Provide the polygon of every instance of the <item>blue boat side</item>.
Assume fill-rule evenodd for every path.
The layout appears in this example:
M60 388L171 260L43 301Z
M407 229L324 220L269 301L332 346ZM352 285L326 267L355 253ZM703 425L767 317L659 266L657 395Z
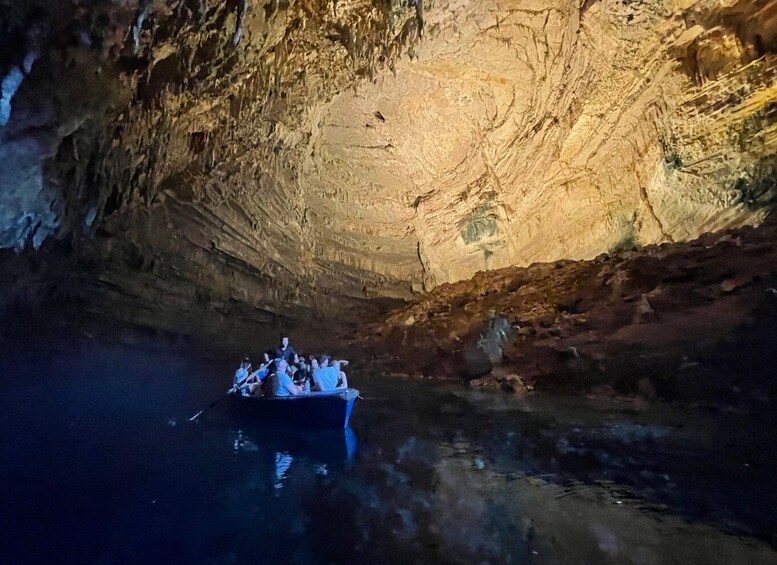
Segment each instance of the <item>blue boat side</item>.
M282 424L323 428L336 428L343 429L347 428L359 393L357 389L350 388L338 390L319 392L312 392L306 395L283 397L243 397L235 396L236 404L245 408L247 413L253 417Z

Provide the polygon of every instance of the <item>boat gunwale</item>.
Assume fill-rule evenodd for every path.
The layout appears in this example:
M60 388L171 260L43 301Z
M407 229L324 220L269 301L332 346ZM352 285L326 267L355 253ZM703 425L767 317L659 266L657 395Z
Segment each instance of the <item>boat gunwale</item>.
M339 398L346 402L355 399L359 397L359 393L358 389L350 388L328 391L311 391L310 393L304 394L285 396L241 396L229 394L227 395L238 400L269 401L283 401L309 399Z

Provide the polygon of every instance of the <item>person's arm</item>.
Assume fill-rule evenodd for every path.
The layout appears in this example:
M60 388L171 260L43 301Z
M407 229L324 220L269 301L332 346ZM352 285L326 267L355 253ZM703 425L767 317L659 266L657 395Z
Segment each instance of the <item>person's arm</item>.
M314 371L312 371L310 377L312 381L312 387L316 390L322 390L320 382L318 376L318 370Z
M284 385L286 389L291 395L296 396L304 393L304 388L296 385L291 380L289 377L289 381L285 381Z
M257 377L261 379L269 373L268 366L271 365L267 355L265 354L266 361L260 365L258 369L253 373L252 372L251 377Z
M250 379L253 375L249 375L248 371L249 369L241 367L235 374L235 378L234 382L232 386L228 392L228 394L232 394L237 392L241 390L247 386Z
M348 388L347 378L343 370L342 371L342 366L346 366L350 363L346 360L336 360L333 364L338 371L338 385L335 387L338 389Z
M248 375L248 377L243 381L244 383L255 382L258 380L257 376L265 369L264 365L261 365L259 369Z
M248 370L242 367L235 372L233 387L237 387L244 384L247 379L248 374Z

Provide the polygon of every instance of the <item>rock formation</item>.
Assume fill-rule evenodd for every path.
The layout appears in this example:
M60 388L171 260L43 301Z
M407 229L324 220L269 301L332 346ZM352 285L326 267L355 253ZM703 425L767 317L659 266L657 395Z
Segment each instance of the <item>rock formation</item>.
M652 398L728 403L755 398L761 404L777 394L773 368L773 342L777 337L777 249L773 246L777 225L771 219L758 229L747 227L704 236L691 242L655 245L636 250L601 255L590 261L560 261L479 273L470 280L442 285L414 304L392 312L385 320L362 329L353 341L356 351L366 351L374 371L418 377L453 378L468 381L473 387L522 393L535 389Z
M363 316L365 304L379 305L472 276L476 271L561 259L589 259L602 252L692 238L703 232L761 222L774 203L777 132L777 2L750 0L585 0L417 0L110 0L0 0L0 75L0 248L65 257L44 279L85 304L109 304L114 317L170 329L193 330L207 312L273 325L277 317ZM0 257L7 271L25 262L7 250ZM57 279L66 271L76 284Z

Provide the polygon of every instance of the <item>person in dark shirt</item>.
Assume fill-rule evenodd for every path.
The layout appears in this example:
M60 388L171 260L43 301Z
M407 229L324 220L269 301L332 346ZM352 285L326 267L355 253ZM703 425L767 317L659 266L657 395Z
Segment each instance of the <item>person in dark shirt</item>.
M310 367L306 362L304 356L298 354L298 360L296 364L297 369L294 375L294 379L295 383L299 384L300 383L304 384L305 381L310 379L312 375L310 371Z
M289 338L285 335L281 335L281 345L275 349L275 358L283 359L288 363L297 362L297 356L296 352L293 347L289 343Z

